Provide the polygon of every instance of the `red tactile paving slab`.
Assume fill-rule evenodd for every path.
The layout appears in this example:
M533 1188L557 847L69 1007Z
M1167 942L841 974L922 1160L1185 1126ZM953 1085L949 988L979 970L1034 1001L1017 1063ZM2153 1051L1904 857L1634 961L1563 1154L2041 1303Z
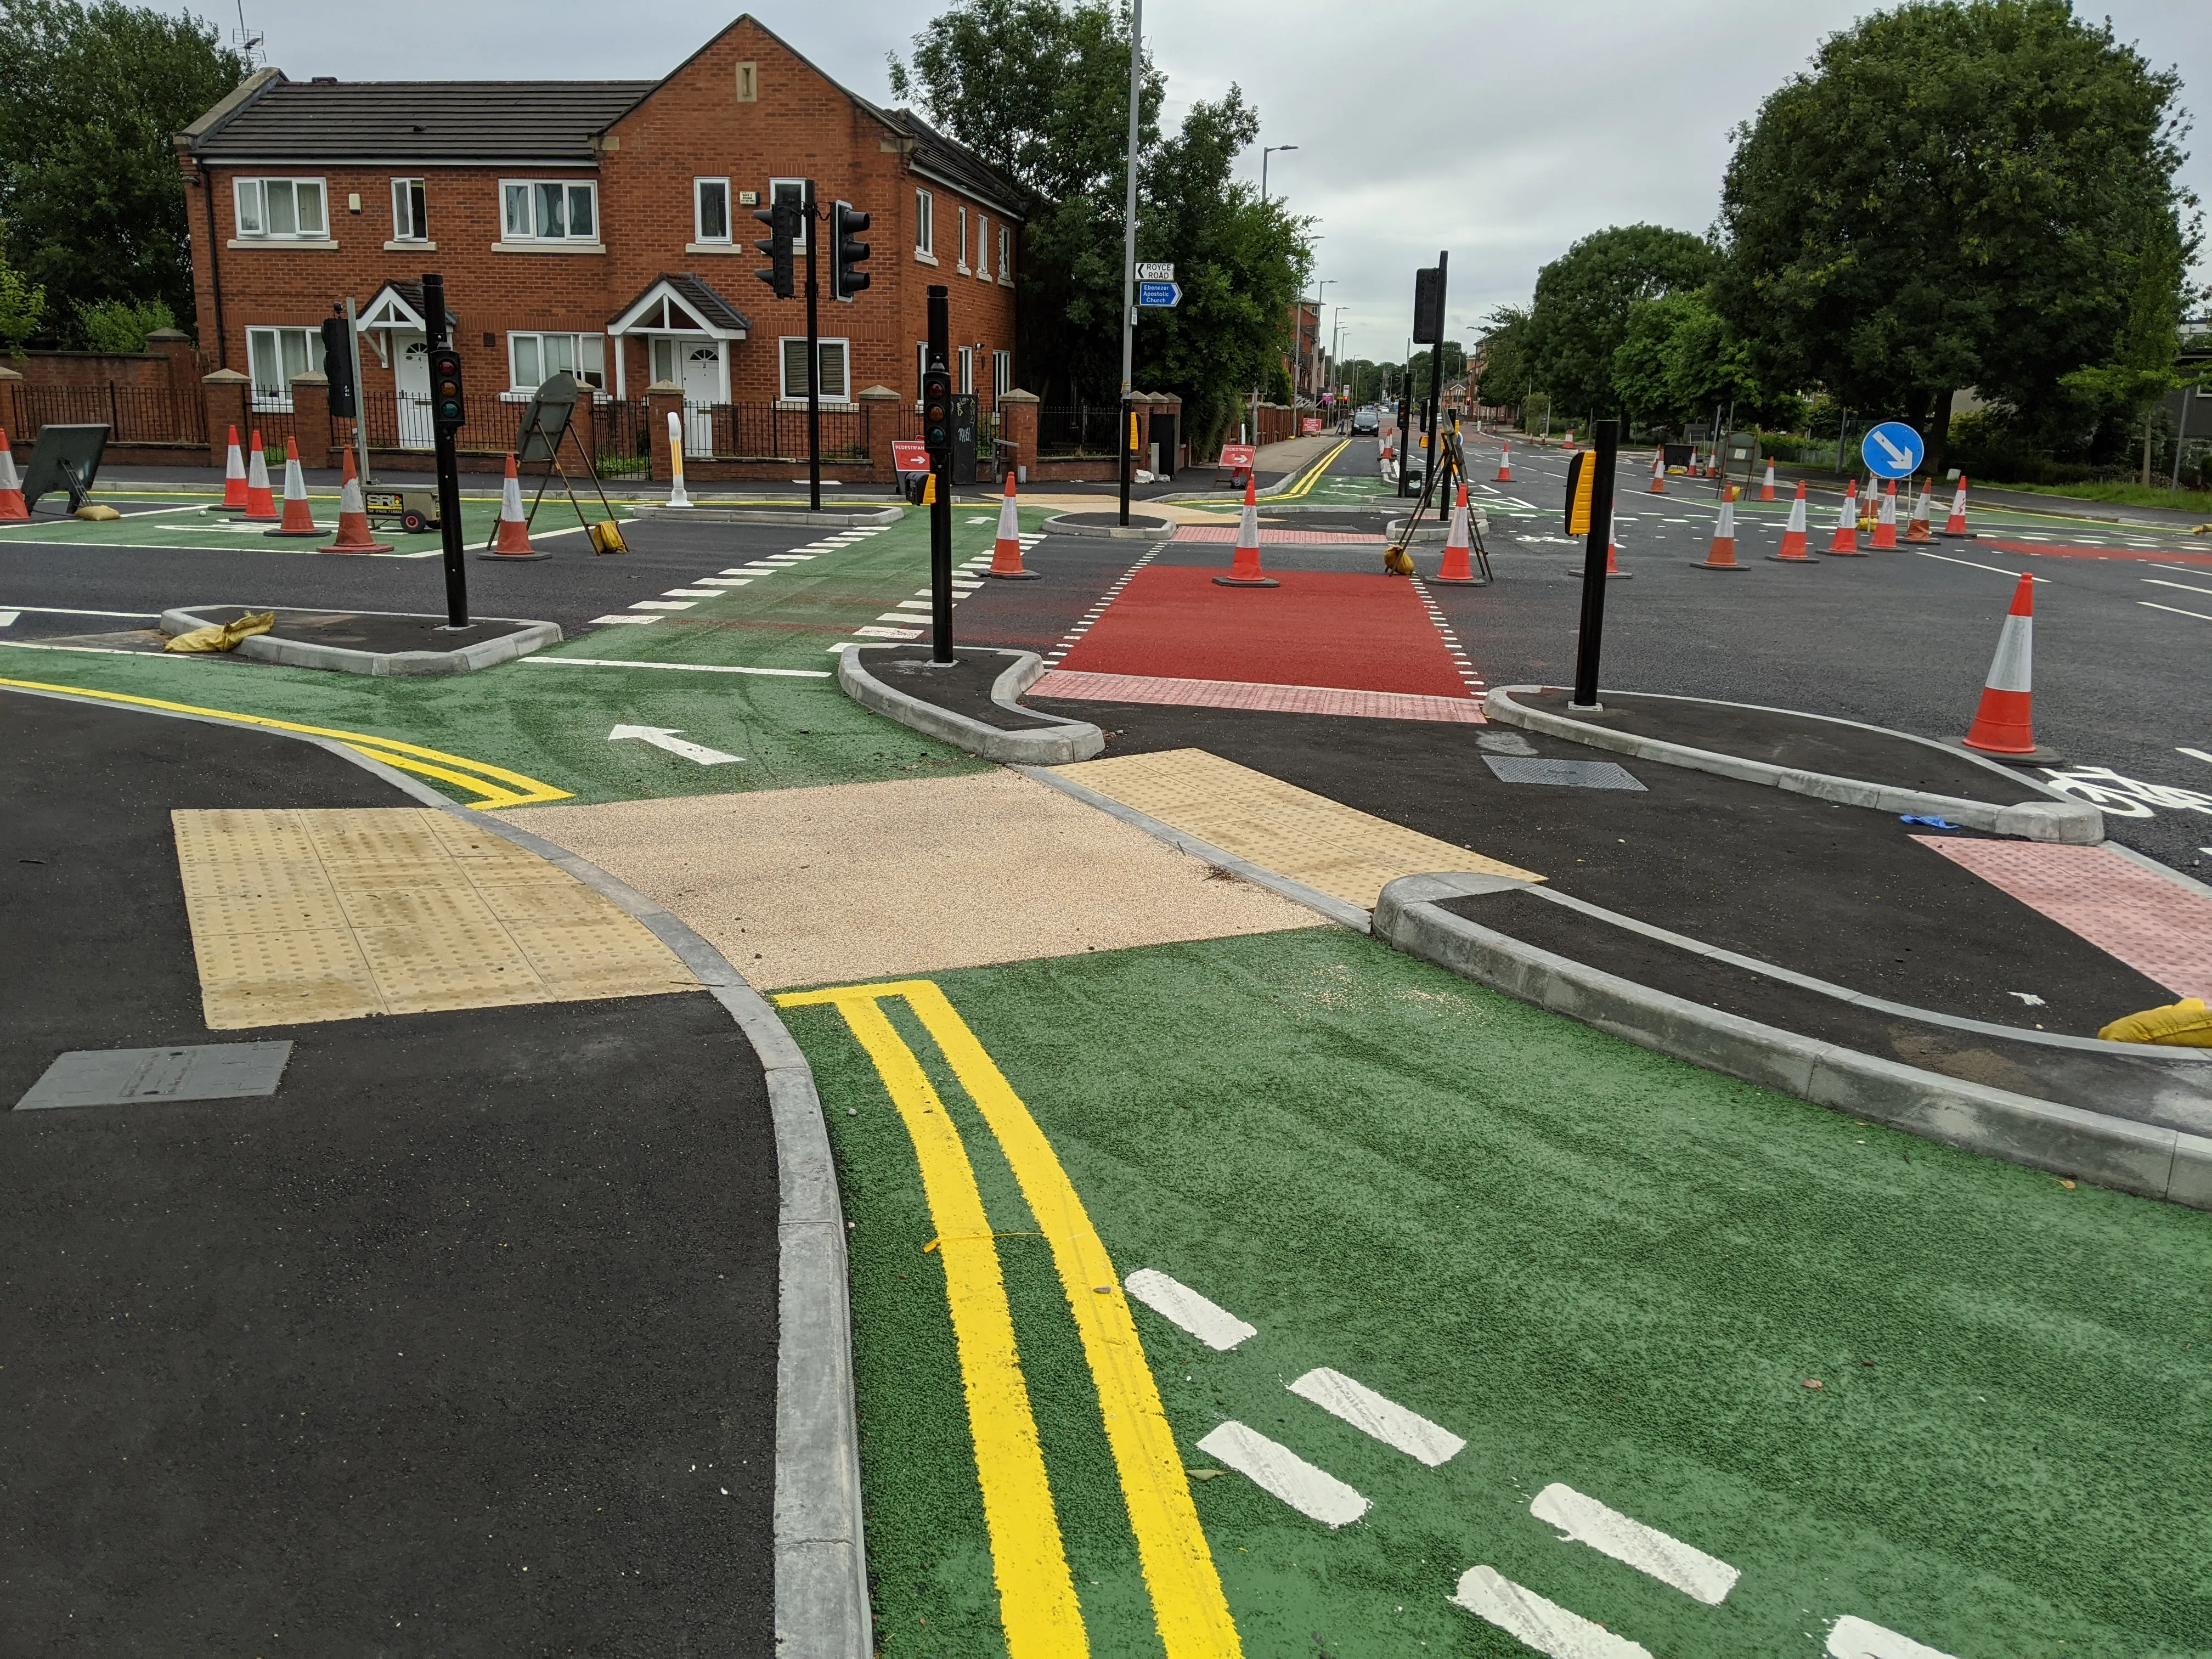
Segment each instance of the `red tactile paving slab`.
M1480 704L1464 697L1444 697L1306 686L1237 683L1054 670L1041 677L1024 696L1072 700L1204 707L1398 720L1487 724Z
M1382 535L1360 532L1282 529L1264 527L1259 529L1260 545L1286 544L1382 544L1389 538ZM1171 539L1179 543L1206 543L1234 545L1239 532L1237 527L1182 525L1177 526Z
M2180 995L2212 999L2212 900L2160 876L2105 848L1917 836L1914 838Z
M2116 546L2082 546L2002 540L1984 536L1978 537L1974 544L1985 549L2026 556L2183 564L2212 568L2212 555L2166 550L2140 549Z
M1472 695L1413 582L1376 573L1276 571L1281 586L1237 589L1214 584L1215 568L1153 565L1140 570L1058 666L1066 670L1152 678L1341 689L1467 699Z

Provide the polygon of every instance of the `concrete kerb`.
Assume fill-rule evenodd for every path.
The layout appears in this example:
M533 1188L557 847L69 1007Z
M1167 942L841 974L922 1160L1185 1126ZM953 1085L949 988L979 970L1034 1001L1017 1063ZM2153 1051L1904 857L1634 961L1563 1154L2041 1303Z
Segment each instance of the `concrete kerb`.
M232 653L245 659L267 664L391 678L437 677L475 672L529 654L564 640L558 624L523 619L481 617L480 622L517 623L514 630L450 652L421 651L394 653L368 652L268 635L252 635L241 641ZM216 625L212 618L180 606L163 612L156 623L161 632L173 636L197 629ZM420 620L440 620L431 613L362 613L356 614L403 617Z
M778 1659L871 1659L874 1648L865 1554L845 1225L827 1130L811 1067L774 1008L719 951L678 918L595 865L526 830L445 798L422 781L376 761L337 739L278 731L276 734L310 743L379 776L422 804L501 836L555 864L634 916L672 949L738 1024L763 1063L776 1146L779 1176L778 1367L773 1533L775 1630ZM266 733L274 728L178 711L134 708L133 712ZM79 702L68 694L10 688L12 693Z
M1513 997L1668 1055L1955 1147L2191 1207L2212 1209L2212 1139L2121 1119L1951 1078L1860 1053L1686 1000L1541 950L1443 909L1437 901L1526 885L1506 878L1451 873L1402 878L1384 886L1376 911L1374 933L1394 947Z
M632 507L635 516L642 519L675 522L769 525L831 529L890 525L899 522L904 516L904 507L895 506L878 509L836 508L816 513L801 507L787 509L769 507L720 505L704 499L688 508L670 507L665 503L637 502Z
M1998 805L1788 768L1589 724L1519 702L1513 694L1538 692L1548 688L1524 685L1492 689L1484 701L1487 718L1591 746L1847 805L1901 813L1944 816L1966 827L2040 842L2091 846L2105 840L2102 813L2087 803L2063 799L2033 779L1947 744L1861 722L1759 706L1637 693L1656 700L1714 702L1717 706L1755 708L1866 730L1934 748L1955 758L1963 757L2052 797L2050 800Z
M1076 515L1065 514L1047 519L1040 528L1042 534L1126 540L1163 541L1171 539L1176 525L1170 520L1146 518L1140 520L1133 511L1130 525L1094 526L1073 521Z
M1090 758L1103 750L1105 737L1096 725L1020 708L1015 700L1045 672L1038 653L993 647L962 647L965 656L995 655L1010 660L993 684L992 702L1014 713L1045 724L1025 730L1004 730L945 708L878 679L862 664L858 648L840 652L837 673L840 687L861 706L987 760L1050 766Z

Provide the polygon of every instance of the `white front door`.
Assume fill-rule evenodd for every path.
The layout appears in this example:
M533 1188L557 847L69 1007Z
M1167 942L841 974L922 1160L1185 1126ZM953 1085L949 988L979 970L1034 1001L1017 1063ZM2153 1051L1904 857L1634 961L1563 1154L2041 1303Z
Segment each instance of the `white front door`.
M434 447L434 434L430 414L430 381L426 336L422 332L393 331L391 336L395 375L398 447L405 450L429 450Z
M723 401L720 344L716 341L696 337L659 336L652 340L653 380L678 384L683 390L684 445L687 456L704 458L713 454L713 406Z

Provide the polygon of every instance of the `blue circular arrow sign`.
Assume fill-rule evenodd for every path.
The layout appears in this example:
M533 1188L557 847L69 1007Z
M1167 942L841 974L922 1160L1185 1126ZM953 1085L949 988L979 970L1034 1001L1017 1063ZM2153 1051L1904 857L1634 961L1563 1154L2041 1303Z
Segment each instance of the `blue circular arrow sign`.
M1862 441L1862 457L1871 471L1877 477L1892 479L1907 477L1917 471L1926 453L1923 441L1915 429L1900 422L1884 422L1869 429Z

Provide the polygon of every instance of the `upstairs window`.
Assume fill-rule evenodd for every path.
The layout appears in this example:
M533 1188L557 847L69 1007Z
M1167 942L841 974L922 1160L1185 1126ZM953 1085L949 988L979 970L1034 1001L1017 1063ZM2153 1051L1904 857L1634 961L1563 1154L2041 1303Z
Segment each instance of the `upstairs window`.
M810 228L804 213L805 200L805 183L800 179L778 179L770 180L769 204L788 200L798 211L795 220L796 228L793 245L795 252L805 252Z
M695 241L701 243L725 243L732 240L729 180L726 178L702 178L695 179Z
M502 181L503 240L509 241L597 240L596 185L589 182L554 180L550 181Z
M325 240L327 236L325 183L319 179L241 178L234 181L238 236L284 240Z
M1012 250L1011 228L1001 222L998 233L998 279L1001 284L1011 284L1013 279Z
M969 224L967 210L963 205L957 208L958 230L958 255L957 269L964 274L969 268Z
M398 178L391 180L393 215L393 240L399 241L428 240L424 180L420 178Z
M931 191L918 189L915 193L915 252L926 258L933 258L933 199Z

